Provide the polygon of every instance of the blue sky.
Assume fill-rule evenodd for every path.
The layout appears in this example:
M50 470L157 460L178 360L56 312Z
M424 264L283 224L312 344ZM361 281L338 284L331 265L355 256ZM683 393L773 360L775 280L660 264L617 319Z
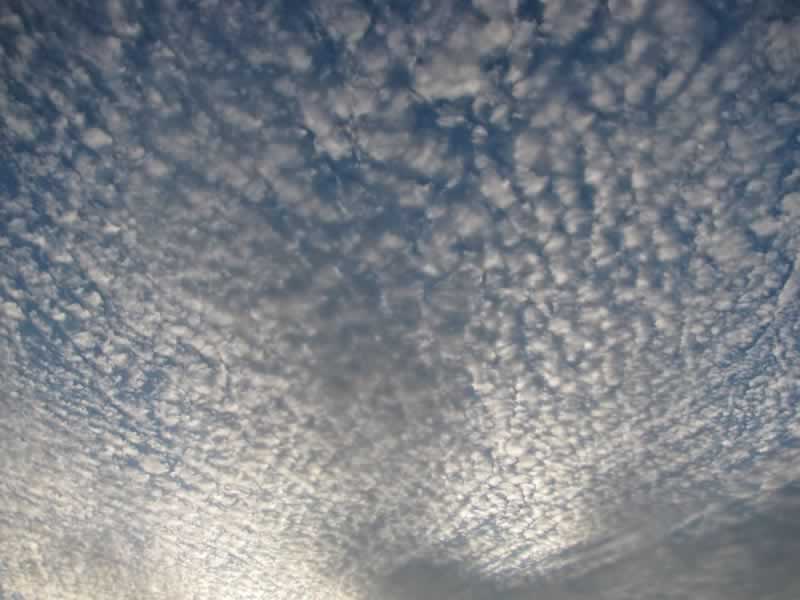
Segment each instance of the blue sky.
M789 1L612 0L391 2L115 1L94 3L33 1L0 7L0 578L0 598L304 599L545 597L682 598L794 597L798 584L785 560L796 548L784 534L795 526L800 439L798 318L800 289L800 14ZM756 584L742 585L737 573L750 569ZM703 571L681 558L693 551Z

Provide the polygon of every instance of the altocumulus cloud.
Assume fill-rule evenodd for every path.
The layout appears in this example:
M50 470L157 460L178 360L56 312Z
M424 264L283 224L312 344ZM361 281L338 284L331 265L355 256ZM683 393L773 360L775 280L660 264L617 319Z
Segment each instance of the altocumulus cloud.
M688 597L779 597L798 582L779 557L799 552L780 532L797 531L800 336L800 17L791 2L689 0L361 2L113 1L93 2L6 1L0 14L0 598L254 599ZM770 573L756 589L740 578L746 569ZM701 551L702 570L683 557Z

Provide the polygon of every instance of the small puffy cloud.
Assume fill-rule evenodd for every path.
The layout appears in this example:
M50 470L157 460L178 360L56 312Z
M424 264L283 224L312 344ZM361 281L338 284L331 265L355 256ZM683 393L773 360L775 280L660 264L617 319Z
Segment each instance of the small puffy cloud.
M165 464L162 460L154 456L148 455L139 458L139 463L143 471L152 475L162 475L169 471L169 466Z
M18 304L10 301L6 301L0 304L0 309L4 315L8 318L15 320L22 320L26 317Z
M98 128L90 128L84 133L83 138L84 143L94 150L99 149L109 145L112 143L112 139L110 135L103 130Z

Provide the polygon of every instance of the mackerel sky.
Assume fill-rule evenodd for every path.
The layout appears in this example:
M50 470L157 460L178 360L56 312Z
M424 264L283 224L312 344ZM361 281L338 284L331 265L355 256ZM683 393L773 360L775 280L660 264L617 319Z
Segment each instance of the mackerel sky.
M274 0L6 0L0 7L0 600L342 600L795 599L800 591L800 403L800 5L791 0Z

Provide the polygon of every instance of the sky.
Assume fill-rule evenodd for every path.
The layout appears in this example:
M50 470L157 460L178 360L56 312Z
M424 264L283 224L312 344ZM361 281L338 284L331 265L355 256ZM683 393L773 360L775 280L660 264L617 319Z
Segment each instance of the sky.
M7 0L0 13L0 599L281 600L366 600L797 599L800 579L791 557L800 553L800 5L790 0L110 0Z

